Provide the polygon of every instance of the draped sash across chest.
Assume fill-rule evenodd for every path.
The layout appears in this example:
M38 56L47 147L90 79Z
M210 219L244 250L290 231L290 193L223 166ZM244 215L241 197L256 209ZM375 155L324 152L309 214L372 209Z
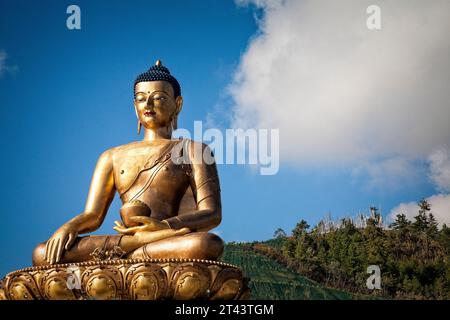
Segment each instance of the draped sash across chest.
M170 161L171 156L171 152L174 146L181 142L178 140L168 142L167 146L162 147L160 152L155 153L151 146L147 146L138 148L124 148L115 152L113 156L113 167L115 183L117 189L121 197L131 188L136 181L141 172L151 170L155 170L149 175L149 179L153 179L156 174L157 174L158 168L168 161ZM152 181L147 181L143 187L149 183ZM137 194L132 197L135 198L139 195Z

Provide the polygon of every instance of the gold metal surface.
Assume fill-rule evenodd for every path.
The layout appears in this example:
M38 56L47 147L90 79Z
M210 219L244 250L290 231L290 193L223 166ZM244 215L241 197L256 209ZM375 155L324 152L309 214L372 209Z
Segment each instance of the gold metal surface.
M221 205L219 179L214 161L203 161L203 154L212 155L208 147L201 143L189 140L172 140L172 132L177 126L177 119L183 104L182 95L174 96L181 91L179 85L158 59L155 66L136 79L134 107L138 122L138 133L144 127L144 137L142 141L134 142L107 150L99 157L92 179L84 211L63 225L45 242L38 245L33 252L33 267L12 272L0 281L0 299L236 299L248 299L250 292L240 270L231 265L215 261L220 257L223 251L223 242L217 235L207 232L221 223ZM113 235L81 235L95 231L101 226L116 192L120 195L123 205L120 211L121 221L116 221L114 228L118 233ZM78 269L80 286L76 290L68 285L68 279L73 276L71 268ZM164 80L152 80L160 76L162 71ZM151 69L156 73L149 75Z
M182 300L199 299L216 300L249 299L249 290L247 284L248 279L243 277L241 271L236 267L229 264L213 261L194 259L121 259L104 261L90 261L79 263L38 266L24 269L9 273L0 285L0 300L86 300L90 299L101 300L154 300L171 299ZM70 288L67 284L74 275L78 275L74 282L79 284Z
M209 164L204 162L195 150L210 153L208 147L201 143L189 140L173 140L171 136L183 103L183 97L174 95L174 88L169 81L138 81L135 86L135 95L134 106L139 125L144 128L144 139L107 150L99 157L93 176L84 211L60 227L48 241L37 246L33 253L33 265L40 265L86 261L105 253L120 252L131 258L183 258L215 260L221 256L223 249L223 242L217 235L207 232L221 222L221 206L219 181L215 163ZM78 236L97 230L103 221L117 190L123 203L121 213L122 222L116 221L114 229L120 234L103 236ZM192 194L194 206L187 212L180 213L180 204L185 194ZM188 162L176 162L174 157L187 158ZM163 67L159 59L155 66Z

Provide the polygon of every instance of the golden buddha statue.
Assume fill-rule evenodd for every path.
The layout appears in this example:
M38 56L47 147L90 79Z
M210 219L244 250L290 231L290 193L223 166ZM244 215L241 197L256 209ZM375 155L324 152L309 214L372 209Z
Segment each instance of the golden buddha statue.
M177 117L181 110L183 102L179 83L159 60L149 70L138 76L134 84L134 106L138 121L138 133L144 126L144 140L112 148L104 152L97 162L84 211L63 225L44 243L38 244L33 253L33 265L37 266L93 260L96 254L114 253L125 259L164 259L171 258L216 260L221 256L223 249L223 242L218 236L207 232L217 226L221 220L221 206L219 180L215 163L210 161L203 161L203 155L213 156L208 147L201 143L185 139L172 140L172 131L177 127ZM114 229L120 234L100 236L95 235L80 237L79 235L95 231L102 224L117 189L123 204L120 211L122 222L116 221ZM192 205L188 206L191 198Z

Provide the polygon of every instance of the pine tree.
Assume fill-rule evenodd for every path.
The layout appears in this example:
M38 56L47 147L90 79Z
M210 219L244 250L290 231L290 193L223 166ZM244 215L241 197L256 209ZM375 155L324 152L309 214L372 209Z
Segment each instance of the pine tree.
M403 231L408 229L411 225L411 222L407 219L405 214L397 214L396 219L389 227L394 229L395 230Z
M429 227L429 220L428 215L431 209L431 205L424 199L423 199L418 203L419 209L418 215L414 217L415 220L413 224L412 224L415 230L420 231L426 231Z
M292 236L296 239L298 239L304 234L308 231L307 230L310 226L303 218L296 226L293 230L292 232Z
M427 233L432 239L436 239L437 238L439 233L438 228L438 224L433 214L430 212L428 216L428 228Z
M277 238L286 238L287 235L286 235L285 231L281 228L277 228L275 232L274 231L274 236L272 237Z

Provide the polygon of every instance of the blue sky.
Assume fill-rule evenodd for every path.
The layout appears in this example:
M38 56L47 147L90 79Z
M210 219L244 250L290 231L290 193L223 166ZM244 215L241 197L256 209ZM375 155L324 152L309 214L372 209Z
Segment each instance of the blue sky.
M0 101L2 144L2 166L0 244L0 274L31 265L31 253L35 245L49 238L58 227L83 210L91 176L98 156L106 149L138 139L132 101L132 85L135 77L160 58L181 83L184 106L179 118L179 126L192 130L194 120L207 121L208 114L224 127L237 123L233 116L240 107L234 102L240 94L252 95L251 89L229 96L228 87L239 84L234 77L236 71L249 72L243 59L252 57L249 50L264 30L260 24L265 9L268 19L273 12L265 7L238 5L231 1L72 1L1 1L0 6L0 54ZM406 184L394 182L387 185L377 184L371 165L332 163L315 165L316 160L296 158L296 153L289 160L283 151L280 172L273 176L261 176L246 166L219 165L222 192L223 220L217 230L225 241L250 241L270 238L277 227L290 231L301 218L313 224L330 212L336 217L348 216L367 209L369 205L380 206L384 215L401 203L406 203L436 194L436 185L428 178L426 156L413 157L416 174L408 178ZM81 30L67 30L66 25L66 7L73 3L81 7ZM95 233L112 233L113 221L118 218L119 201L116 197L102 228ZM279 141L289 143L289 149L302 150L302 140L281 125L276 125L282 134L288 134L292 139ZM377 157L360 159L365 164ZM389 157L398 156L390 150ZM263 63L261 69L270 66Z

